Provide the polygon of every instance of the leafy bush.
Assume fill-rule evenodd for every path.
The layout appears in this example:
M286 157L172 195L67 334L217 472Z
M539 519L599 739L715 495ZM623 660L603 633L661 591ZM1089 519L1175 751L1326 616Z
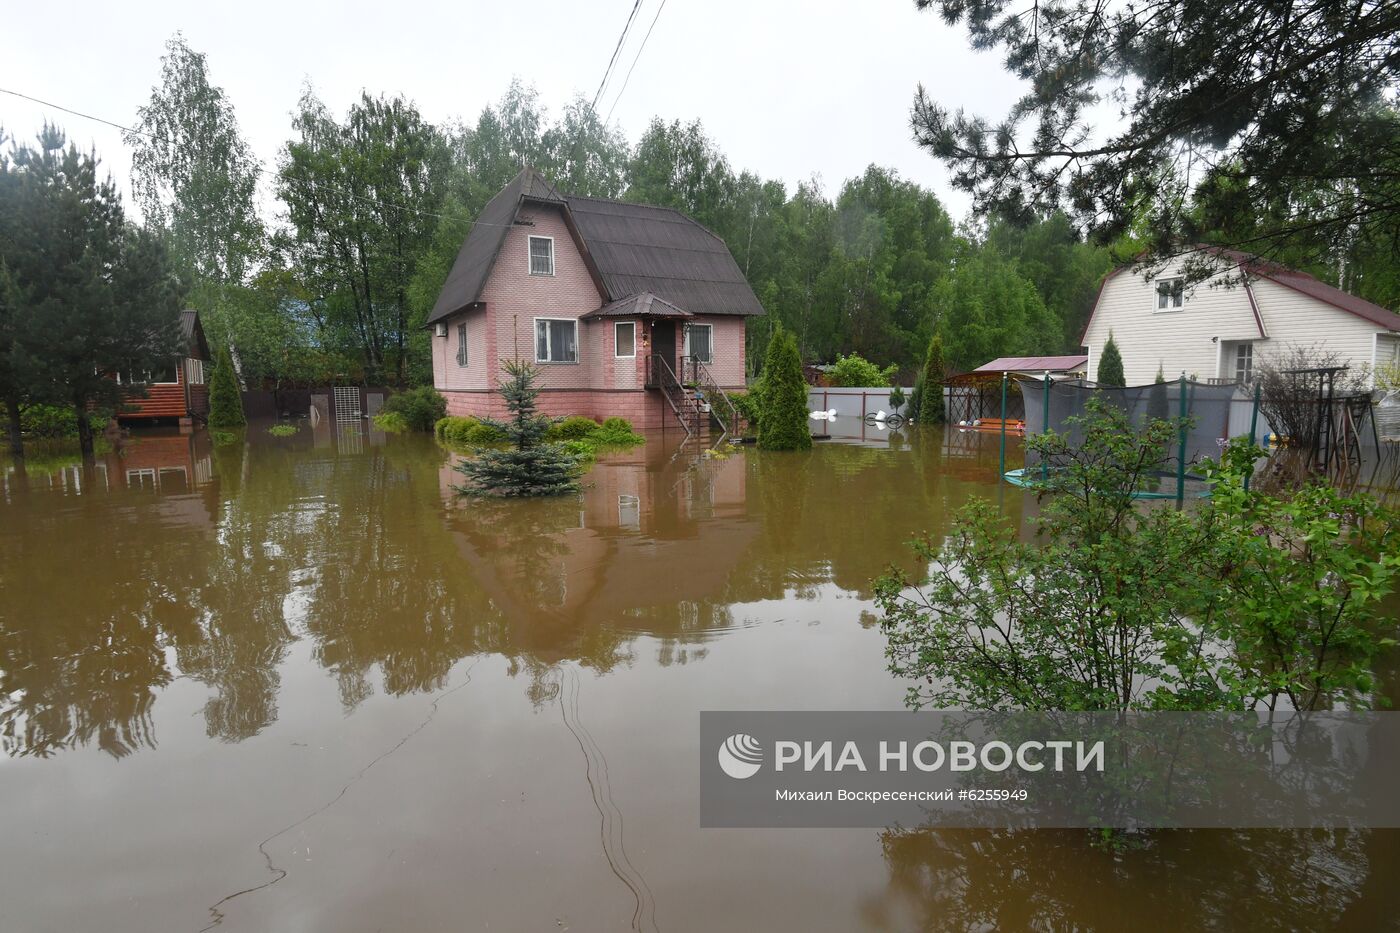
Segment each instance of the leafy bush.
M288 437L296 435L299 430L297 426L289 423L279 423L268 428L267 433L273 436L280 437Z
M827 374L829 384L833 387L878 387L889 386L898 368L892 364L882 370L856 353L848 356L839 356L837 361Z
M628 420L620 417L610 417L588 434L584 441L596 447L628 447L637 445L645 442L645 438L637 434Z
M744 392L740 393L727 393L727 396L742 420L748 424L752 429L757 430L760 418L759 396L757 392Z
M590 418L575 415L566 418L553 424L546 436L548 440L556 441L571 440L581 440L600 427L598 422Z
M434 427L435 435L439 441L449 446L464 447L480 446L501 443L507 439L505 432L499 428L471 416L448 416L438 420Z
M895 570L876 584L891 671L914 680L909 705L1038 710L1228 710L1362 706L1372 701L1371 659L1389 642L1375 627L1384 620L1383 602L1400 576L1400 525L1374 498L1347 496L1319 482L1281 499L1244 486L1260 450L1236 440L1207 472L1215 481L1213 500L1194 509L1142 508L1132 494L1150 487L1179 421L1152 421L1136 430L1119 408L1095 398L1074 422L1084 430L1080 445L1051 430L1026 441L1049 465L1035 541L1028 541L987 501L975 500L960 512L950 533L914 545L930 578L912 582Z
M397 411L390 411L384 410L372 417L374 426L388 433L407 433L410 429L409 423L404 415Z
M210 437L213 443L217 447L225 447L236 443L240 438L239 432L228 430L210 430Z
M386 401L382 409L383 413L401 415L407 430L426 432L435 430L435 424L446 415L446 399L431 386L424 386L391 395Z
M77 433L77 416L72 406L32 405L23 411L21 418L21 426L24 434L36 438L54 438L75 437ZM98 424L103 422L93 421Z

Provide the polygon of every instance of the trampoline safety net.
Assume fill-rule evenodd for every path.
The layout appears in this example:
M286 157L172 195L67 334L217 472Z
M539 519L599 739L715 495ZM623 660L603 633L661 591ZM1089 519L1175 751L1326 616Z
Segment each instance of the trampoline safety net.
M1191 420L1186 439L1186 469L1204 458L1218 458L1224 439L1249 431L1248 416L1253 400L1241 397L1236 385L1215 385L1186 380L1123 388L1103 386L1081 379L1050 382L1046 400L1046 380L1018 379L1025 401L1025 428L1027 436L1043 433L1047 427L1068 437L1071 444L1077 446L1083 439L1083 427L1069 420L1084 415L1087 402L1097 396L1125 411L1134 427L1141 428L1149 419L1165 420L1181 416L1183 392L1185 397L1185 414ZM1168 458L1160 469L1175 473L1180 445L1174 442L1170 445ZM1033 451L1026 450L1026 470L1040 463Z

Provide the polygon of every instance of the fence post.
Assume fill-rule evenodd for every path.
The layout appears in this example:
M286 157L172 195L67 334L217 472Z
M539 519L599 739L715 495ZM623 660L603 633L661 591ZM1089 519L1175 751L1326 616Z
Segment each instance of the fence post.
M1185 419L1187 415L1186 376L1183 371L1179 378L1179 439L1177 481L1177 502L1179 506L1184 500L1184 486L1187 437Z
M1251 448L1256 447L1257 427L1257 420L1261 395L1261 383L1256 383L1255 387L1251 417L1250 434L1250 442ZM1249 490L1252 471L1251 475L1247 475L1244 481L1244 489Z
M1004 371L1002 375L1001 398L1000 454L999 459L999 484L1005 476L1006 430L1007 410L1007 390L1008 376Z
M1042 427L1042 434L1049 430L1050 393L1051 381L1050 373L1047 370L1044 376L1043 414ZM1042 456L1042 481L1048 480L1048 463Z

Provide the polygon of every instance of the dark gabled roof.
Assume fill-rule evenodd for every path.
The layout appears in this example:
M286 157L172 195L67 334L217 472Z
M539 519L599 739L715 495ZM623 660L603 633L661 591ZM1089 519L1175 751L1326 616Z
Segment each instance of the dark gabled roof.
M695 221L674 209L625 202L568 196L568 206L611 300L647 291L693 314L761 315L765 312L722 239Z
M470 230L426 323L431 324L480 301L482 290L522 202L527 200L560 205L572 232L577 236L584 257L608 304L647 293L680 311L692 314L761 315L764 311L722 239L677 210L611 200L564 196L535 169L527 167L487 204Z
M584 315L580 319L593 319L597 318L647 316L659 318L692 318L693 314L649 292L642 292L614 301Z
M525 197L563 203L557 191L532 168L527 167L486 204L469 231L427 321L431 324L477 302L509 229L514 225L519 206Z
M212 359L199 316L197 311L193 309L185 309L180 312L180 326L187 356L195 359L208 360Z

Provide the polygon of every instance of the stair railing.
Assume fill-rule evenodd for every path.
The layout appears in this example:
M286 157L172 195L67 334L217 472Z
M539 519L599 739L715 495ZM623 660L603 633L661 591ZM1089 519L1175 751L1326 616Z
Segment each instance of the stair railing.
M693 383L703 394L710 407L710 415L720 425L721 433L713 446L718 447L733 433L737 432L738 424L738 413L728 395L719 385L706 365L696 357L682 357L682 371L690 378L686 381ZM724 417L723 411L728 412L728 418Z
M686 432L688 437L694 433L684 412L688 407L685 390L663 354L652 354L650 359L651 367L651 378L648 383L655 385L672 410L678 421Z

